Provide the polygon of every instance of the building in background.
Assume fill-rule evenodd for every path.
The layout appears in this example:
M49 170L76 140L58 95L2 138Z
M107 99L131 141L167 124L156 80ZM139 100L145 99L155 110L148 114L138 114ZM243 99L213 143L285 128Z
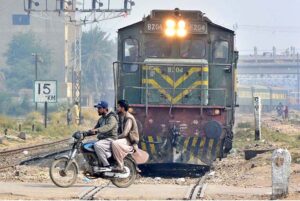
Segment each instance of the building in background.
M68 96L71 101L72 91L72 72L71 70L73 65L72 48L74 41L74 34L75 30L74 26L65 24L65 16L69 13L61 13L59 16L59 12L32 12L29 16L24 10L24 0L2 0L0 6L0 37L1 35L0 44L0 69L6 66L6 58L3 54L8 51L8 46L14 35L18 33L25 33L31 31L43 45L50 49L51 52L52 64L49 75L49 80L57 80L58 86L58 99L66 99ZM56 1L48 1L49 7L55 8ZM43 6L44 0L37 0L33 2L39 2L39 6ZM35 7L34 3L31 7ZM32 57L31 53L28 57Z

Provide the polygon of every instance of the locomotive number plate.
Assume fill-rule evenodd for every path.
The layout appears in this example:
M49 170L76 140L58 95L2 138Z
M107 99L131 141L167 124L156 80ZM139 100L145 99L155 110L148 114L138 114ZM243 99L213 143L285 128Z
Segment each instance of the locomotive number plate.
M206 22L196 21L190 21L192 22L187 22L187 27L186 27L188 32L194 34L207 34L207 24ZM144 27L145 34L146 33L162 33L164 28L163 23L162 21L146 21Z
M158 33L162 32L162 22L156 21L147 21L149 22L145 22L145 32L148 33Z
M183 68L181 67L168 67L168 73L183 73Z

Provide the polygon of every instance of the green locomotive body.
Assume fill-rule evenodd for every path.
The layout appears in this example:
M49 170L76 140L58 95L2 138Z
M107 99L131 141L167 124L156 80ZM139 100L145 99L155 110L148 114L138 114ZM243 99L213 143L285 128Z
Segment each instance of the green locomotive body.
M116 99L127 99L138 122L141 138L140 146L150 153L150 163L170 163L209 164L218 157L223 157L224 153L231 149L233 136L232 129L234 122L234 115L236 103L236 80L235 76L238 54L234 49L234 32L228 29L213 23L200 11L176 10L153 10L150 15L146 17L141 21L118 30L118 62L114 63L116 94Z

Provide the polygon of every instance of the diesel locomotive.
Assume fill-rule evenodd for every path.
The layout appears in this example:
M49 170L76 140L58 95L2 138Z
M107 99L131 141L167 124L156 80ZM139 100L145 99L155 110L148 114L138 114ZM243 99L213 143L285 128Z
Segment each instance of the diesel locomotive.
M176 10L154 10L140 21L118 30L118 61L114 62L115 94L115 99L126 99L131 104L132 112L138 121L141 142L139 146L150 154L150 163L170 163L203 164L209 165L218 157L222 158L232 147L233 134L232 129L234 124L236 101L236 73L238 53L235 49L235 35L234 31L214 23L199 10Z

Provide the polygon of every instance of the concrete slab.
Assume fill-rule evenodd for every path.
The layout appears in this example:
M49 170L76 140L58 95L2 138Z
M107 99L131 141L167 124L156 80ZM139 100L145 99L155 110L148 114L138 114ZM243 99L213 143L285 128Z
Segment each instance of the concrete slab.
M204 194L207 195L214 195L218 194L225 195L271 195L272 191L271 187L251 188L249 186L249 188L230 186L216 185L212 184L208 184L205 190Z
M171 199L180 200L184 199L190 188L191 187L187 185L185 186L170 184L136 184L126 188L118 188L114 186L107 186L109 187L103 189L95 195L95 199L101 199L116 200L120 199L125 200L166 200Z
M80 192L87 190L92 187L90 186L92 185L75 185L71 187L67 188L60 188L51 183L20 183L4 182L0 182L0 199L13 199L20 198L27 199L25 198L38 199L77 199Z

